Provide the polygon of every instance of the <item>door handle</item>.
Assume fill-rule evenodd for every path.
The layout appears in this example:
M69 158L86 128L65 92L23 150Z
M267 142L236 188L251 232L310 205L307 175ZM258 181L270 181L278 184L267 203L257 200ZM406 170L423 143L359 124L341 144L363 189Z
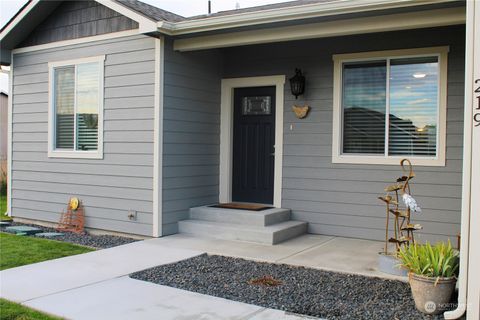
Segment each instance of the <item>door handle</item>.
M275 156L275 152L273 152L269 154L271 155L269 156Z

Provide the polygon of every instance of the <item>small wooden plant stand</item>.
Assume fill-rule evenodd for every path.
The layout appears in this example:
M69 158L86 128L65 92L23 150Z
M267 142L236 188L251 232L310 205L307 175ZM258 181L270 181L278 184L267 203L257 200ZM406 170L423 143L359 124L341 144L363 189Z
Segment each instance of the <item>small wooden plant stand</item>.
M397 182L385 188L386 195L377 198L385 203L386 207L386 216L385 243L384 254L389 255L388 244L391 243L395 244L396 250L396 254L402 246L407 246L411 243L415 243L414 232L423 228L422 225L411 223L411 210L409 206L400 206L400 197L406 193L411 195L410 181L415 177L411 162L407 159L403 159L400 163L404 174L395 181ZM390 232L389 225L391 214L393 217L393 236L389 236Z
M76 198L71 198L67 206L67 212L63 211L57 229L58 231L69 232L73 232L79 234L84 233L84 211L82 203Z

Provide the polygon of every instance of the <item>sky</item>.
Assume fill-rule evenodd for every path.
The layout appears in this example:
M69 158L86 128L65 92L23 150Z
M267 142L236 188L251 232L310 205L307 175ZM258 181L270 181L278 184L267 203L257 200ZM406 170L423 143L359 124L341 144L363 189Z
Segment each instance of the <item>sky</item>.
M208 0L141 0L144 2L186 17L207 13ZM211 0L212 4L212 12L215 12L234 9L238 7L243 8L267 4L291 1L292 0ZM0 25L4 26L10 19L27 1L25 0L0 0ZM0 74L0 89L4 91L8 92L8 76L5 74Z

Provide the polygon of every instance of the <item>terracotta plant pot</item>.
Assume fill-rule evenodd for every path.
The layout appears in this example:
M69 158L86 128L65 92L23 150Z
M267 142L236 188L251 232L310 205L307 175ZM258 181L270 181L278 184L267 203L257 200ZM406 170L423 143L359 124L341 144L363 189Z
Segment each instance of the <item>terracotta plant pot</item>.
M446 308L449 303L456 284L456 278L452 277L448 278L440 278L428 277L411 273L409 275L409 281L416 308L423 313L430 314L439 314L445 311Z

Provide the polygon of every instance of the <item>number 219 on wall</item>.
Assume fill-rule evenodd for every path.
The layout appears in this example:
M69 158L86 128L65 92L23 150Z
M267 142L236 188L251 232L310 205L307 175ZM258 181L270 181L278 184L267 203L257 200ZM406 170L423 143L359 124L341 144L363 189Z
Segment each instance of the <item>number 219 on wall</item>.
M474 107L475 112L473 118L476 127L479 126L480 126L480 79L476 79L475 81L476 87L474 91L476 95L476 104Z

